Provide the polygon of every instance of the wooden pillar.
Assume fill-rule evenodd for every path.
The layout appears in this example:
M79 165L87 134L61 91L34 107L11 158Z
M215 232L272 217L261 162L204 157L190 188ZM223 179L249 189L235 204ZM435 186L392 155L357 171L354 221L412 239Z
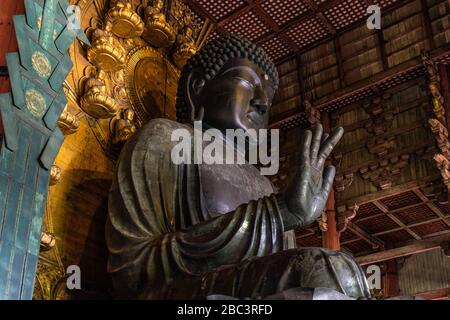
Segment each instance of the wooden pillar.
M398 296L400 292L398 276L398 268L397 263L395 259L391 259L391 260L386 261L385 266L384 289L384 296L387 297L391 297Z
M336 208L334 187L332 187L328 198L325 211L327 220L327 230L322 232L322 243L323 247L334 250L340 250L340 234L337 230ZM329 133L331 130L330 117L329 113L324 113L321 118L324 129L324 131ZM327 161L328 165L331 161Z
M322 233L322 239L323 247L334 250L340 250L340 235L338 231L337 232L336 216L335 203L334 190L332 189L329 196L326 207L327 226L327 230Z

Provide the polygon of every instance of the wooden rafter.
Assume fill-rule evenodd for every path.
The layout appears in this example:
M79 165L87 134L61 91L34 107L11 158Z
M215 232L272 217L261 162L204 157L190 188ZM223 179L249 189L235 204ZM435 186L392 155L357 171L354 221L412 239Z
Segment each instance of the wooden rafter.
M360 238L364 240L369 243L372 247L374 249L384 249L385 245L383 241L375 236L369 234L362 229L358 226L350 221L349 220L347 227L347 229L354 233L355 234Z
M387 216L404 230L410 234L411 236L417 240L421 240L421 237L418 235L413 231L399 219L389 212L389 209L383 204L379 201L377 200L372 203Z
M426 202L427 207L435 213L450 229L450 222L445 216L441 210L434 204L427 201L428 199L421 191L419 188L412 190L425 204Z
M360 265L366 265L388 260L429 251L441 247L442 243L450 241L450 234L446 234L444 235L438 236L424 240L415 240L406 245L399 247L358 257L356 259Z

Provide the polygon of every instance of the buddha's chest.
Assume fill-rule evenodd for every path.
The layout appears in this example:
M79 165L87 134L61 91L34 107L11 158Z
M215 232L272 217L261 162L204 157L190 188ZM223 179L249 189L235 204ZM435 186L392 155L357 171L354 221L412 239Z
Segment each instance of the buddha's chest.
M265 196L271 195L274 191L273 187L268 178L260 174L260 171L250 164L238 165L222 165L218 164L210 165L201 164L200 167L200 180L201 184L206 206L211 214L223 214L235 210L239 205L247 203L252 200L256 200Z

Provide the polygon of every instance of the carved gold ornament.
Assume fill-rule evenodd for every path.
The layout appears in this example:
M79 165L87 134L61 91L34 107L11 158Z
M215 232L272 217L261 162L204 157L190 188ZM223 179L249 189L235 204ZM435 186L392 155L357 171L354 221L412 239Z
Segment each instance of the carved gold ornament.
M159 48L163 48L171 46L175 42L176 38L176 32L172 26L166 21L166 17L163 11L164 2L161 0L155 0L154 4L153 6L149 6L145 9L146 23L146 29L142 35L145 40L155 47Z
M27 108L32 115L36 117L42 117L45 113L46 109L46 105L45 98L37 91L33 89L29 89L28 91L27 89L25 96L26 104Z
M46 251L52 249L56 244L56 238L54 234L48 232L43 231L41 234L40 242L41 250L45 250Z
M97 93L89 94L82 97L81 102L81 108L88 114L93 117L97 119L105 119L109 118L115 114L116 114L119 108L118 104L109 96L103 93Z
M125 85L131 106L136 114L135 120L138 127L142 126L149 120L153 118L165 117L175 119L175 102L179 72L161 53L149 46L137 48L129 53L125 70Z
M34 52L31 58L33 68L41 77L48 78L51 74L52 68L50 63L46 56L41 52L37 51L35 52Z
M112 25L111 31L115 35L121 38L129 38L140 37L144 29L144 24L138 14L132 10L130 3L125 3L119 2L107 12L106 18Z
M106 30L97 29L94 33L92 39L92 45L88 48L87 55L88 60L93 64L98 67L107 72L114 72L119 70L123 68L125 63L125 57L126 53L119 41L116 39L114 39L110 32L112 25L108 23Z
M182 69L189 59L191 57L197 52L197 48L193 42L188 41L181 44L176 50L173 55L173 60L179 69Z
M79 121L78 117L72 114L67 111L63 111L57 123L59 128L60 128L64 135L69 135L75 133L78 129L80 125L80 121Z
M49 185L51 186L55 185L59 183L61 179L61 169L60 167L56 165L52 165L50 172L50 178Z

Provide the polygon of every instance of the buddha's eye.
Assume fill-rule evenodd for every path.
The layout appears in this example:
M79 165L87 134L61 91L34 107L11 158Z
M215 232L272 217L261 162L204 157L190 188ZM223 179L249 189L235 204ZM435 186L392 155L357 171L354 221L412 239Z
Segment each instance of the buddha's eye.
M248 80L241 77L233 77L233 80L251 89L254 89L255 88L254 84L253 84Z

